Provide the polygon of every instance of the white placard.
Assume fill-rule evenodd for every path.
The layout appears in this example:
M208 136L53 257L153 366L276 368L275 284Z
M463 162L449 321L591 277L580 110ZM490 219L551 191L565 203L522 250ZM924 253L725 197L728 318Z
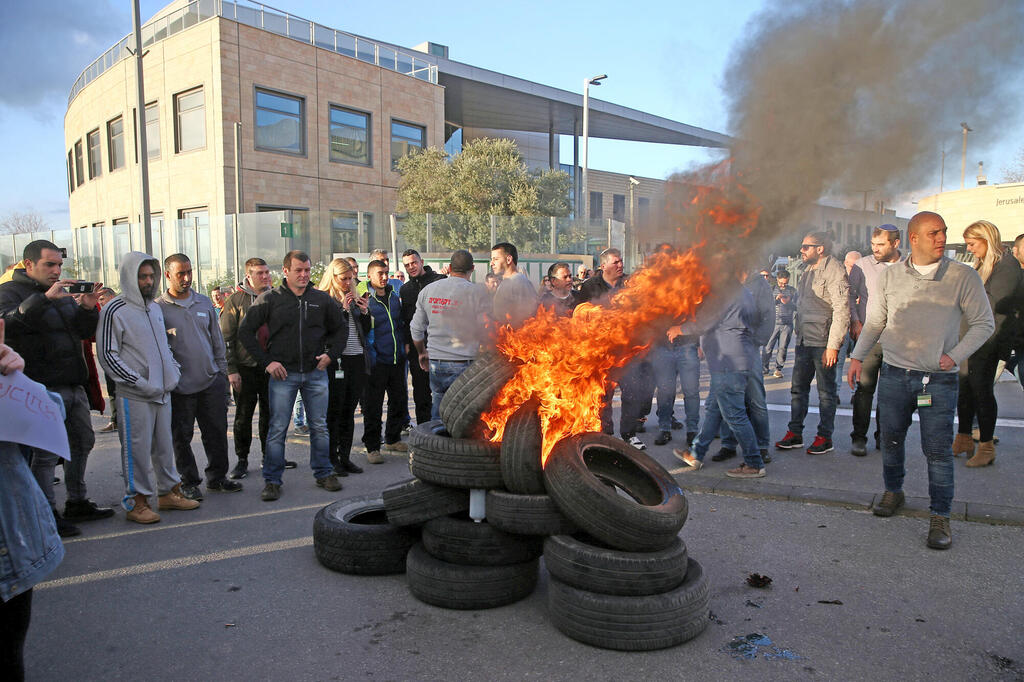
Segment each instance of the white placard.
M69 443L60 407L52 399L43 385L29 379L20 370L5 376L0 375L0 441L14 442L54 453L66 460L70 460Z

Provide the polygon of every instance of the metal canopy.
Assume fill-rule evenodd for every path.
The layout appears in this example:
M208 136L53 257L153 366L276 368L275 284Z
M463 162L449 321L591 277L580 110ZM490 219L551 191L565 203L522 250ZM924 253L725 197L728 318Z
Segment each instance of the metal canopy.
M445 117L448 122L460 126L570 135L580 135L582 126L582 95L441 58L435 57L438 67L438 83L445 87ZM729 136L599 100L590 97L590 137L655 143L710 147L727 147L732 142Z

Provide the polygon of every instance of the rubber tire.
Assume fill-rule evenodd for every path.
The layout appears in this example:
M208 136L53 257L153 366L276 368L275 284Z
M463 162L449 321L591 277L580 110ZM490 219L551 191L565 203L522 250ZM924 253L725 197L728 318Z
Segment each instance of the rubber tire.
M527 562L538 558L543 553L543 545L540 539L534 536L513 535L500 530L485 522L477 523L465 515L434 518L427 522L422 529L422 542L425 550L434 557L450 563L475 566L499 566Z
M538 409L539 401L533 398L522 405L507 421L501 445L501 465L505 488L514 493L533 495L546 493L541 456L543 437Z
M597 647L625 651L646 651L671 647L695 638L706 628L709 621L709 586L701 565L689 558L686 578L678 587L665 593L643 596L622 596L598 594L573 587L553 577L549 580L548 597L549 616L556 628L572 639Z
M651 457L633 448L620 439L600 433L586 433L561 439L555 446L545 465L545 483L549 494L564 514L590 535L612 547L626 551L655 551L670 547L685 522L688 511L688 503L679 485L668 471Z
M384 575L401 573L405 571L406 556L411 546L417 542L419 534L416 530L388 524L383 499L371 496L337 501L320 509L313 520L313 543L316 556L320 563L328 568L345 574L364 575Z
M469 495L467 490L439 486L414 478L409 480L394 484L384 489L382 495L389 522L398 526L407 526L421 524L431 519L469 510Z
M408 584L414 597L426 603L448 609L485 609L509 604L529 596L536 587L540 562L536 559L528 562L503 566L471 566L448 563L433 557L426 551L421 543L416 543L408 553L406 569Z
M453 382L444 395L439 407L440 416L452 438L465 438L480 437L483 433L485 426L480 417L489 407L491 402L503 386L511 379L515 372L515 366L503 356L496 352L480 354Z
M688 561L687 548L678 536L669 548L653 552L625 552L600 546L591 538L557 535L546 539L544 545L545 564L550 574L564 583L580 589L601 594L625 596L642 596L663 593L678 587L686 577Z
M441 421L436 420L419 424L412 430L409 438L410 458L410 469L414 476L430 483L455 488L482 489L498 488L503 485L500 463L500 444L487 441L450 438Z
M547 495L520 495L501 490L488 490L486 498L486 520L495 527L506 532L523 535L551 535L570 534L578 532L579 528L561 512L551 497Z

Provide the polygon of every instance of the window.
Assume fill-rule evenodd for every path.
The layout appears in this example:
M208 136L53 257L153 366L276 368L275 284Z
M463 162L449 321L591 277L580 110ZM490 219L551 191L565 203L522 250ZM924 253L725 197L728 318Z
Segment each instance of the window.
M370 114L335 106L330 106L330 160L335 162L350 163L371 166Z
M391 124L391 169L396 171L398 160L407 155L421 151L426 145L426 131L425 127L393 120Z
M621 222L625 222L625 195L613 194L613 219Z
M123 120L120 116L107 123L108 147L108 165L110 172L122 168L125 164L125 158Z
M102 169L100 155L100 145L101 145L99 128L87 133L89 177L90 180L102 175Z
M589 218L598 220L603 219L603 193L591 191L589 194Z
M366 250L365 246L368 242L367 237L372 234L374 214L367 212L345 211L331 211L331 253L359 252ZM360 216L363 221L360 225Z
M176 153L187 152L204 148L206 144L204 91L202 87L193 90L175 95L176 133ZM149 125L147 112L147 126Z
M301 155L305 153L304 99L263 90L257 89L255 93L254 107L255 111L255 147L260 150Z
M73 151L69 149L67 157L67 177L69 185L69 196L75 190L74 172L74 168Z
M158 104L155 102L147 105L145 109L146 142L148 153L147 158L151 160L159 158L161 153L161 147ZM136 159L138 157L136 148Z
M74 147L75 161L75 167L76 187L81 186L84 182L84 168L83 147L82 140L77 140Z

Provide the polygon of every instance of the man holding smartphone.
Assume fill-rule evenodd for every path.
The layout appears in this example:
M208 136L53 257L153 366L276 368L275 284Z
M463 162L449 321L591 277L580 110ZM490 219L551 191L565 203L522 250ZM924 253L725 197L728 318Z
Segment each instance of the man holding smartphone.
M37 240L28 244L23 251L24 268L15 270L11 280L0 286L0 315L6 322L8 344L25 358L27 376L61 395L66 409L65 425L69 441L71 458L65 467L67 497L62 520L57 512L53 484L58 455L37 450L33 452L32 469L58 520L58 529L63 536L77 535L79 530L69 522L95 520L113 516L113 509L99 507L87 498L84 478L88 456L95 442L86 387L90 375L83 354L82 340L95 335L99 316L97 301L101 283L81 283L60 277L63 264L62 250L50 241ZM77 284L89 291L76 296L65 290Z

